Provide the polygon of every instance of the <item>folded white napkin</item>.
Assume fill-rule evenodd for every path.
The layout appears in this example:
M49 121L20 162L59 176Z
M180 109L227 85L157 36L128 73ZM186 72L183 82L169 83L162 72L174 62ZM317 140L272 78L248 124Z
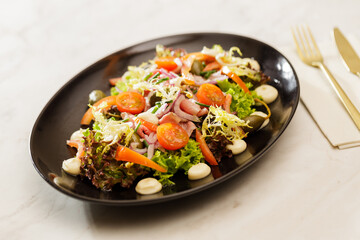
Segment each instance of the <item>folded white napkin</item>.
M300 96L302 101L325 136L333 146L342 149L353 147L360 146L360 132L352 120L325 76L320 69L309 66L302 62L297 54L295 45L279 49L289 60L292 64L299 78L300 84ZM335 44L335 41L329 41L318 45L323 56L325 63L353 103L360 111L360 78L353 74L347 71ZM360 55L360 41L353 36L348 36L348 39L357 53Z

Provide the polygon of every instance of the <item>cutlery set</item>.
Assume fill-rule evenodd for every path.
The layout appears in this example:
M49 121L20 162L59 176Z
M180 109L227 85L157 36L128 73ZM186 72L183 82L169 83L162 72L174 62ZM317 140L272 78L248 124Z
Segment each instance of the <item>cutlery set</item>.
M331 85L340 99L343 105L349 114L356 126L360 131L360 113L351 101L345 92L326 66L324 63L324 60L321 54L313 36L308 26L303 26L292 29L292 33L295 43L298 55L303 62L308 65L314 67L321 69L329 81ZM347 68L350 72L355 74L360 77L360 59L348 41L341 32L338 28L334 28L333 33L334 38L338 49L341 56Z

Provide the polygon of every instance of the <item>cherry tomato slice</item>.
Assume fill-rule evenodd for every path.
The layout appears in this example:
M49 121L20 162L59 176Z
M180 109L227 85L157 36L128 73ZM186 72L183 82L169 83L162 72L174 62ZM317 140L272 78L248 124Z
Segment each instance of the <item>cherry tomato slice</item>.
M161 146L168 150L175 150L179 149L183 147L188 143L189 139L189 137L186 131L179 125L175 123L164 123L157 127L157 138Z
M145 106L145 98L140 94L136 92L123 92L116 96L116 103L117 107L120 112L127 112L132 114L136 114L140 113L144 110Z
M196 95L198 99L199 102L207 105L220 106L222 106L223 105L225 101L225 97L221 89L216 86L212 84L207 84L207 83L201 85Z

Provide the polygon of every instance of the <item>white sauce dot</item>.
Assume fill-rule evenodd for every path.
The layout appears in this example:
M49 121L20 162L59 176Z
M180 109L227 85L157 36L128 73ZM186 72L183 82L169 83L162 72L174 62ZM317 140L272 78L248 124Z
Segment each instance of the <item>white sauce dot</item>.
M188 179L191 180L196 180L204 178L210 174L211 170L209 166L207 164L203 163L199 163L195 165L194 165L189 169L188 174Z
M63 170L67 173L73 175L79 175L80 173L81 160L80 159L75 157L76 158L71 158L63 161L62 166Z
M149 178L151 177L147 178L146 178L139 181L135 188L136 192L143 195L147 195L156 193L160 191L161 191L162 187L161 183L156 179L154 178Z
M71 135L70 140L82 140L83 136L82 131L82 129L76 131Z
M225 147L230 150L231 150L234 155L236 155L242 153L247 147L247 145L245 141L241 139L237 139L239 140L235 140L234 139L233 144L230 144Z
M259 111L256 111L251 114L252 115L256 115L261 117L265 117L263 118L267 117L267 114L263 112ZM269 122L269 118L267 118L263 123L258 130L259 130L267 126Z
M265 103L268 104L272 102L277 98L278 94L278 92L276 88L270 85L265 84L256 88L255 91L258 95L262 97Z

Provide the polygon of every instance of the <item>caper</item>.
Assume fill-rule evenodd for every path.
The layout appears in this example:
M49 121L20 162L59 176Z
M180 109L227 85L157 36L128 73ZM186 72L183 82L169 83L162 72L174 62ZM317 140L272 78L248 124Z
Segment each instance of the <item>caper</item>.
M249 127L246 126L242 127L245 132L253 132L259 129L265 120L265 118L257 115L250 115L242 119L246 122L247 122Z
M106 95L103 91L99 90L93 90L89 95L89 104L93 105L93 104L106 97Z
M204 68L203 64L200 61L196 60L195 60L192 65L191 67L191 71L190 72L196 75L200 75L200 74Z
M130 145L132 143L137 143L137 146L134 146L139 149L145 148L144 147L144 145L139 136L137 133L133 133L132 137L130 141Z
M155 95L157 94L154 94L150 97L149 102L151 107L155 106L155 103L160 101L163 99L161 97L157 96Z

